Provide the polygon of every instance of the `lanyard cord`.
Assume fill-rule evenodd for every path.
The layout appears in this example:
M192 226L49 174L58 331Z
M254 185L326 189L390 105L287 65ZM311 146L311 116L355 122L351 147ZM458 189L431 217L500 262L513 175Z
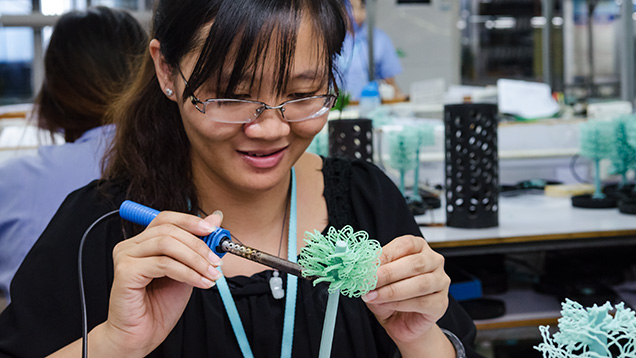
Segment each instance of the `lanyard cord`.
M219 280L216 281L226 313L227 313L235 335L244 358L252 358L254 357L237 309L226 280L223 275ZM287 288L283 328L283 335L281 345L281 358L290 358L292 351L296 301L297 291L297 277L292 275L287 275ZM294 168L292 166L291 174L290 218L288 236L288 254L287 259L292 262L297 262L296 229L297 218L296 217L296 184Z

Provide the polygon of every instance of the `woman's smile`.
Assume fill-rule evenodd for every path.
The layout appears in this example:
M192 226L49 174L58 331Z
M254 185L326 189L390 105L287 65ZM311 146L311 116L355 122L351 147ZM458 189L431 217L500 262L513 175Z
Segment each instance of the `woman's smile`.
M236 150L241 156L244 161L250 166L260 169L268 169L274 167L279 164L284 157L288 147L287 146L282 148L272 149L252 150L244 151Z

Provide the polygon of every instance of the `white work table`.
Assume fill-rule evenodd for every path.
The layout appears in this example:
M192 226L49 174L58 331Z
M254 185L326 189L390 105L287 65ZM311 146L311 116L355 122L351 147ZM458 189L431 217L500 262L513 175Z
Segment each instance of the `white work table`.
M586 209L572 207L570 198L558 198L527 194L515 197L499 197L499 226L490 228L474 229L455 228L435 225L445 225L445 211L443 206L424 215L416 217L417 222L423 225L434 223L434 226L420 226L422 234L434 249L451 256L482 253L526 251L534 249L544 250L549 249L594 246L628 245L636 243L636 216L623 214L616 209Z
M636 245L636 215L621 214L617 209L586 209L572 207L570 198L557 198L540 195L524 195L515 197L499 197L499 226L490 228L472 229L445 227L445 211L443 206L424 215L415 218L419 223L433 226L420 226L423 235L433 249L448 257L455 256L468 256L497 253L506 254L592 247L618 247L628 245ZM506 315L493 319L475 321L481 336L486 338L490 334L499 334L499 329L527 327L532 331L538 325L555 325L560 315L560 306L555 297L537 292L530 286L512 287L503 294L488 296L506 301Z

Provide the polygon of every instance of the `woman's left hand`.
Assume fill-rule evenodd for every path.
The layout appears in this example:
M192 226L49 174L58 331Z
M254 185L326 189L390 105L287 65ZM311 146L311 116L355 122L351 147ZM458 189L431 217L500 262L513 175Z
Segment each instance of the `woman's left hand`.
M448 292L450 281L444 270L444 260L443 256L433 251L423 238L409 235L396 238L383 247L380 258L381 264L377 272L378 278L376 289L370 292L362 298L392 339L398 343L403 342L407 344L416 341L427 333L445 313L448 305Z

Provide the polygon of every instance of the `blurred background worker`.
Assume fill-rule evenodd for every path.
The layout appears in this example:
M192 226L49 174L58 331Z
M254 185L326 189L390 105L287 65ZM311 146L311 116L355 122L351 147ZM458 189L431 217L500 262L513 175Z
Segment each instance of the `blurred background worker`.
M114 133L114 126L103 122L108 106L127 84L137 58L144 53L147 36L141 25L129 14L123 11L104 7L97 7L82 11L72 11L61 16L54 28L44 59L45 73L43 84L35 100L32 120L37 121L37 126L53 134L61 134L65 140L64 145L40 146L36 155L19 157L5 162L0 166L0 199L3 204L0 208L0 290L9 298L9 285L20 264L68 194L101 176L101 159Z
M365 0L350 0L353 20L353 33L348 33L344 42L342 52L338 60L338 64L342 77L340 85L340 91L349 93L351 100L358 101L363 88L369 81L369 59L368 26L366 22L367 14ZM395 76L402 72L402 67L396 50L389 36L382 30L374 28L373 36L374 80L390 85L393 90L393 99L405 99L405 95L401 92L396 83Z

